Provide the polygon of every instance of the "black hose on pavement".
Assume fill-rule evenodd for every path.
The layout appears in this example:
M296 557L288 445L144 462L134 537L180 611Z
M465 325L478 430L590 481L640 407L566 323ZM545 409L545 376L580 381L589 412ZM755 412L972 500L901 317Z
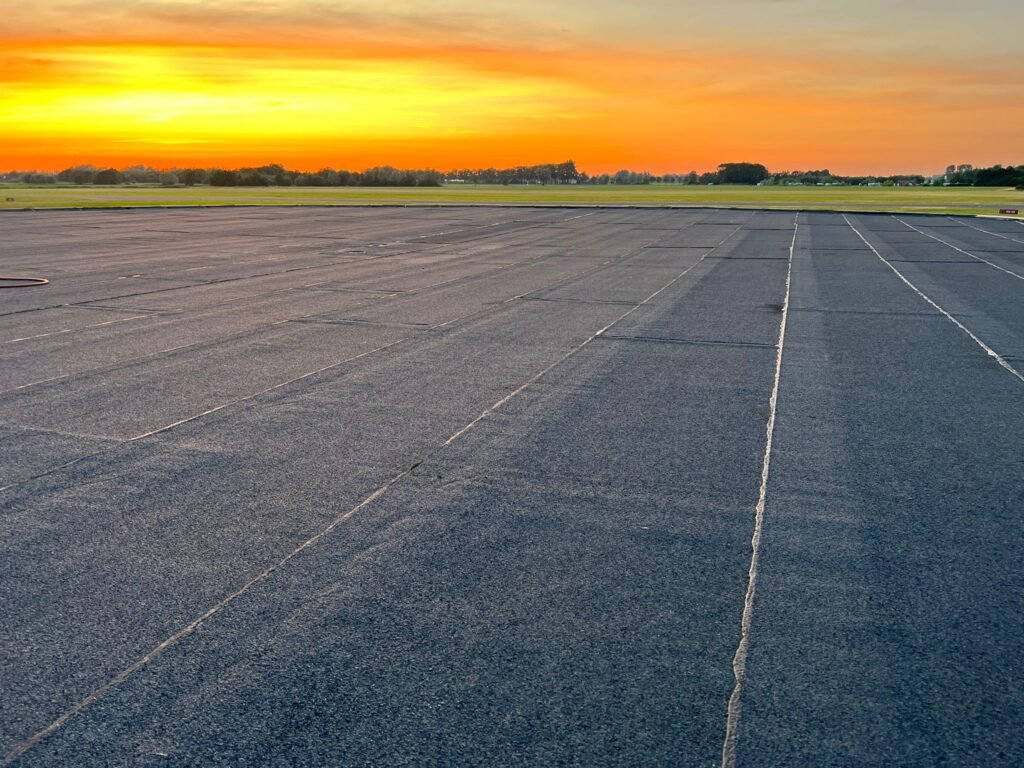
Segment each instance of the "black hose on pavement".
M0 288L17 288L36 287L46 285L50 282L47 279L30 277L0 277Z

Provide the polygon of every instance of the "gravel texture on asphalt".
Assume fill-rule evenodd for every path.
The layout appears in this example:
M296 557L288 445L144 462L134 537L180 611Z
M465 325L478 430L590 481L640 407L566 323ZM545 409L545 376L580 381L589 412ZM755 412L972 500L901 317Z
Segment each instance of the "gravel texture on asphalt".
M18 766L353 765L718 765L729 738L736 766L1019 765L1024 761L1024 516L1024 228L990 219L754 211L476 208L302 208L27 212L0 214L1 271L50 279L48 287L0 291L0 754ZM771 418L774 424L759 540L752 546ZM750 623L746 653L734 669L744 615Z

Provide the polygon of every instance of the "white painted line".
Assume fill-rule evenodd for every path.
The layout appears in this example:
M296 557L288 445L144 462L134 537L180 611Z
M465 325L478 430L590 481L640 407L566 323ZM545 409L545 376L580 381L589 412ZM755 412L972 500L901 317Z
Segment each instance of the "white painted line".
M952 315L919 289L910 281L890 262L884 258L881 254L849 220L844 213L843 218L851 228L882 262L886 264L901 280L930 305L955 325L969 337L1002 367L1022 382L1024 382L1024 373L1013 367L1000 355L990 347Z
M8 766L34 746L58 730L67 722L97 700L129 678L133 674L156 658L183 638L191 634L212 617L285 565L291 560L329 534L343 522L384 494L391 487L413 471L419 465L414 465L389 480L349 510L335 518L327 527L301 544L276 563L266 568L193 621L173 634L106 683L93 691L44 728L18 744L3 757L0 766Z
M648 246L643 246L629 252L623 256L609 259L598 264L567 276L546 287L539 289L533 289L522 294L518 294L503 301L502 305L522 300L539 291L549 291L564 285L591 275L606 268L620 265L644 250ZM714 246L709 246L701 257L691 268L702 260L734 235L735 231ZM472 317L472 313L468 315L431 327L435 329L441 329L468 317ZM677 233L683 232L702 222L698 220L687 224L678 230L673 231ZM524 263L531 264L550 257L539 257L538 259ZM574 245L567 248L567 253L578 249ZM572 218L582 218L595 214L591 213ZM641 305L654 297L652 296L644 300ZM619 318L616 322L624 318Z
M64 329L52 332L17 338L0 342L0 344L10 344L64 334L76 331L82 331L128 321L141 318L149 317L151 315L141 314L124 318L88 325Z
M0 395L4 395L27 388L32 387L68 378L76 374L63 374L41 380L37 380L23 385L17 386L7 390L0 391Z
M674 284L703 261L709 254L722 245L742 229L742 224L720 242L711 248L697 260L656 291L590 336L563 356L534 376L522 385L488 408L475 419L453 434L442 446L448 446L502 406L515 397L553 369L567 360L606 332L612 327L655 298Z
M410 335L376 348L355 355L256 392L224 403L200 413L120 441L115 447L147 438L173 429L235 405L239 404L315 375L322 373L342 365L387 349L408 340ZM22 484L50 475L86 460L108 452L113 449L105 449L78 457L62 464L51 467L40 473L4 486L0 488L1 493Z
M132 442L140 440L162 433L220 411L227 408L269 393L312 376L320 374L344 364L387 349L405 341L411 337L403 337L397 340L365 352L328 365L266 388L257 392L226 402L200 413L144 433L129 438L124 442Z
M358 504L333 519L329 525L302 543L277 562L264 569L191 622L158 644L153 649L82 699L41 730L19 743L3 757L0 766L8 766L34 746L54 733L74 717L178 642L192 633L235 600L248 592L301 553L314 545L358 512L382 496L395 485L410 474L434 453L444 449L557 366L577 353L614 325L669 288L705 259L704 255L659 289L613 321L599 330L509 394L494 403L411 466L398 473L361 500ZM221 409L225 405L196 416L133 438L139 440ZM718 248L743 228L741 224L714 247ZM291 380L296 381L340 364L336 364ZM292 382L286 382L263 391L268 392ZM257 393L242 399L248 399L262 393ZM403 339L385 346L401 343Z
M723 743L721 764L723 768L735 768L739 723L742 712L742 697L746 674L753 607L757 584L760 552L766 504L767 487L769 476L785 337L788 319L792 277L792 268L798 229L798 213L794 217L794 231L790 247L781 322L779 328L773 385L769 403L769 414L766 426L766 441L763 459L758 499L755 509L754 529L751 542L751 557L748 575L748 582L741 622L741 635L733 660L735 684L728 703L725 737Z
M228 340L247 336L259 331L286 323L315 318L323 312L301 315L267 323L255 325L229 334L162 349L140 356L128 358L94 368L87 369L31 382L1 391L1 395L61 380L90 375L126 365L154 359L160 356L187 349L208 346ZM260 295L260 297L297 290L292 288ZM177 314L172 317L183 317ZM149 315L138 315L143 318ZM239 300L252 297L243 297Z
M1024 276L1001 266L952 244L936 236L921 230L911 225L895 216L892 217L912 230L926 236L978 261L986 264L996 269L1022 280L1024 280Z
M230 406L272 391L277 388L325 371L330 368L388 348L412 337L404 337L398 341L339 362L276 385L267 389L221 405L217 407L146 433L121 440L124 442L131 442L148 437L216 412ZM101 451L79 457L68 462L48 469L40 474L0 487L0 493L4 492L19 484L43 477L66 468L83 460L107 451ZM4 394L81 375L88 375L102 369L89 370L82 372L60 375L46 379L18 386L0 393ZM315 318L319 313L309 315L305 315L294 318L288 318L271 323L266 326L260 326L241 332L212 340L219 341L233 337L247 335L253 331L266 327L271 327L307 318ZM200 346L211 343L211 341L200 341L158 351L126 362L134 362L196 346ZM556 285L594 273L608 265L601 264L566 277L564 280L556 282ZM676 280L699 263L716 248L720 246L738 232L740 227L702 255L700 259L678 276ZM481 313L476 311L435 326L430 327L433 330L439 329ZM540 257L520 264L535 264L549 257ZM641 305L649 301L660 292L660 290L643 301ZM637 308L638 307L634 308L614 322L617 322ZM619 261L629 258L637 252L632 252ZM503 268L488 274L496 274L506 270ZM592 214L588 214L572 218L583 218ZM681 232L693 225L688 224ZM520 296L508 300L504 303L514 300ZM603 333L606 328L598 333Z
M61 375L31 382L5 390L0 393L4 395L14 392L61 380L98 373L115 368L154 358L159 356L191 347L199 346L231 338L247 332L235 334L220 338L186 344L160 350L140 356L119 361L99 367Z
M55 429L33 426L27 426L23 424L8 423L0 422L0 427L16 430L26 433L31 433L48 434L79 439L100 440L109 442L124 443L125 439L112 436L78 432L71 432Z
M1017 239L1004 234L999 233L986 230L969 223L969 222L956 219L950 216L949 219L957 223L978 231L1007 240L1019 243L1024 243L1024 240Z

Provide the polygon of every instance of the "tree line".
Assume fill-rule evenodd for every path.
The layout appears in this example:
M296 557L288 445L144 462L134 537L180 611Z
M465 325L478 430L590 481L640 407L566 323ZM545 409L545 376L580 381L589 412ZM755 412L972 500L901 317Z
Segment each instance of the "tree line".
M431 169L400 169L389 166L376 167L357 172L327 168L312 172L290 170L279 164L232 169L214 168L180 168L161 170L141 165L120 169L81 165L65 169L56 174L12 172L0 177L4 181L22 181L29 184L69 183L82 185L157 184L168 186L206 185L228 187L306 186L322 187L353 186L376 187L436 187L445 184L496 184L501 185L542 184L636 185L665 184L856 185L914 185L1024 187L1024 165L975 169L969 165L950 166L945 173L929 177L921 175L845 176L831 173L829 169L771 172L761 163L740 162L720 164L715 171L657 175L647 172L623 169L616 172L591 175L580 171L572 160L565 162L506 168L456 169L444 173Z
M21 180L30 184L69 183L81 185L159 184L166 186L187 186L204 185L230 187L239 186L263 187L280 186L440 186L445 176L436 170L398 169L387 166L371 168L360 172L327 168L314 172L291 171L278 163L263 166L232 169L210 168L178 168L162 170L140 165L119 170L114 168L99 168L89 165L81 165L65 169L55 174L25 173Z
M1000 187L1009 187L1024 188L1024 165L1015 167L996 165L992 167L975 169L970 165L954 165L947 168L945 173L926 177L919 174L883 176L845 176L833 174L827 169L804 171L795 171L771 174L764 183L776 185L798 184L803 185L877 185L888 186L911 185Z
M998 164L992 167L976 169L969 165L948 166L944 178L945 185L956 186L995 186L1000 187L1009 186L1024 187L1024 165L1004 167Z
M572 160L557 164L548 164L500 169L460 169L449 172L446 176L446 182L453 183L493 184L553 184L634 185L660 184L757 183L769 175L764 165L748 163L728 163L720 165L716 171L701 174L695 171L687 173L657 175L648 172L623 169L616 172L592 175L579 171Z

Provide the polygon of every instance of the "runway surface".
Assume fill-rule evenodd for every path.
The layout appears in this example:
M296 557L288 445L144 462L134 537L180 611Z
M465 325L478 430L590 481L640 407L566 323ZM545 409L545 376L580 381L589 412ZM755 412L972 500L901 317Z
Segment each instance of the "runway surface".
M681 765L1020 765L1024 760L1024 517L1024 226L1011 220L715 210L307 208L3 213L0 217L0 273L49 278L47 287L0 291L0 751L19 765Z

